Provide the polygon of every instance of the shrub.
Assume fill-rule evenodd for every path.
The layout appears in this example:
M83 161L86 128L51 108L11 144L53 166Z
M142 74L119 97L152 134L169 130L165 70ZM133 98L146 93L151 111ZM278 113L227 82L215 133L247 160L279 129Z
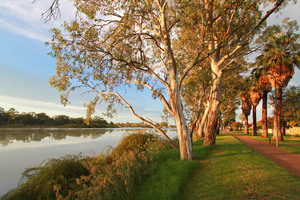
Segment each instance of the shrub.
M135 133L126 136L122 139L117 147L107 156L101 155L91 159L86 163L86 167L89 169L90 173L88 176L84 176L77 180L79 185L83 185L84 189L76 192L69 196L75 196L80 199L128 199L133 190L136 185L141 184L145 177L152 173L152 168L148 167L153 163L157 150L166 149L170 148L169 144L165 142L159 137L153 134L145 133Z
M74 156L68 155L59 159L52 159L45 164L44 166L36 168L27 169L23 174L23 179L25 183L18 188L11 191L4 196L3 199L24 200L41 199L45 200L50 199L59 199L63 198L67 196L71 190L77 190L81 186L76 184L76 179L84 175L86 176L89 173L82 163L82 156Z
M138 132L124 137L120 142L118 146L106 155L100 154L92 158L83 158L80 156L66 156L59 159L53 159L48 162L42 167L30 169L24 172L25 182L18 188L5 195L2 199L31 199L58 199L62 200L83 199L129 199L129 196L137 185L141 184L145 177L152 173L154 169L153 165L158 156L157 150L170 149L171 145L156 135L142 132Z

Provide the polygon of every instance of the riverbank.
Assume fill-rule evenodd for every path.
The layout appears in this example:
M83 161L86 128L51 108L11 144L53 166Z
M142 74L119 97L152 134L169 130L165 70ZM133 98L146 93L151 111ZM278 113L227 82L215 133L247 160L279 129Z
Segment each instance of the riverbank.
M90 199L140 199L146 200L155 199L165 200L174 199L270 199L299 199L300 195L300 179L271 161L250 149L250 148L231 136L222 133L217 139L216 147L205 146L201 146L202 140L195 142L193 146L194 150L195 160L180 162L178 149L173 149L155 137L146 135L146 138L139 136L136 138L129 138L126 143L121 141L118 147L110 153L108 157L98 156L88 162L83 162L83 166L88 167L88 173L81 176L75 174L67 179L63 174L64 180L60 175L51 181L48 180L44 183L57 183L48 187L47 191L55 189L55 195L61 195L62 199L88 198L83 195L90 195ZM67 195L63 196L63 183L68 183L69 187ZM83 169L80 173L87 173ZM22 200L26 196L23 193ZM39 176L38 181L42 182ZM68 169L68 165L63 165ZM46 172L53 171L48 169ZM29 191L25 190L25 194Z

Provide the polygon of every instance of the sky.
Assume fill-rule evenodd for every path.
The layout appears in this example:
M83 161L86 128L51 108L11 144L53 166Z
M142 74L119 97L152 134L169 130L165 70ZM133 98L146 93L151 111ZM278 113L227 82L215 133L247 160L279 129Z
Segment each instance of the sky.
M47 10L51 4L51 0L40 0L36 3L32 4L32 0L0 0L0 100L0 106L6 110L12 107L21 112L44 112L51 116L63 114L73 117L85 117L85 112L83 104L95 96L92 94L84 94L80 92L75 92L70 95L70 99L71 103L65 107L60 103L60 99L58 91L50 86L49 82L49 78L55 74L55 60L48 55L50 51L50 47L44 45L46 41L50 41L51 37L49 29L55 27L60 27L64 20L70 19L74 17L74 12L68 0L61 1L61 18L57 20L45 24L40 15ZM146 90L144 92L136 91L133 88L122 91L123 95L134 108L136 112L157 122L161 121L162 110L163 106L159 100L152 100L150 91ZM280 23L284 17L289 17L294 20L300 20L300 5L298 4L289 6L277 14L270 18L269 23ZM117 117L112 119L104 117L107 121L120 122L140 122L138 119L134 118L126 107L119 107ZM300 85L300 73L297 69L294 78L290 81L290 85ZM102 113L105 111L105 105L97 106L95 115L103 117ZM261 107L259 104L258 109L258 120L260 119ZM239 115L240 111L236 113Z

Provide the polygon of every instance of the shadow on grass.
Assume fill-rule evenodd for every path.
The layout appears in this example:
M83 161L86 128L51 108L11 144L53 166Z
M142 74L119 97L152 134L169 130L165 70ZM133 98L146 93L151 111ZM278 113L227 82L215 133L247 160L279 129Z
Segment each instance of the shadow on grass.
M300 199L300 179L254 151L231 136L224 136L217 138L217 144L207 158L205 158L205 162L202 161L199 169L192 180L181 194L176 199L188 200L201 199L205 199L209 200L214 199Z

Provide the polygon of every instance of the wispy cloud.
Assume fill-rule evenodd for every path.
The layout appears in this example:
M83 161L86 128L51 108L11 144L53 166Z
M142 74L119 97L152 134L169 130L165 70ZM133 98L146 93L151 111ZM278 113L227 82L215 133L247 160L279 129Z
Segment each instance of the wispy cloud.
M19 98L8 96L4 96L0 95L0 107L4 107L5 109L14 108L18 111L21 112L31 112L29 111L36 112L44 112L52 116L61 114L65 114L70 116L79 117L84 116L85 112L84 107L68 105L69 106L63 107L61 104L57 103L43 101L39 101L27 99Z
M22 35L29 38L37 40L44 42L49 40L51 38L45 34L40 33L33 31L33 30L18 26L15 25L8 22L4 20L0 19L0 26L4 29L8 30L17 34Z
M31 0L16 0L12 1L8 0L6 1L0 1L0 28L11 32L17 34L33 39L45 42L50 39L50 35L48 30L52 27L59 26L66 19L68 19L74 16L74 9L69 1L61 1L64 3L61 3L62 18L56 21L46 24L44 23L41 15L49 8L51 1L44 1L40 0L35 3Z

